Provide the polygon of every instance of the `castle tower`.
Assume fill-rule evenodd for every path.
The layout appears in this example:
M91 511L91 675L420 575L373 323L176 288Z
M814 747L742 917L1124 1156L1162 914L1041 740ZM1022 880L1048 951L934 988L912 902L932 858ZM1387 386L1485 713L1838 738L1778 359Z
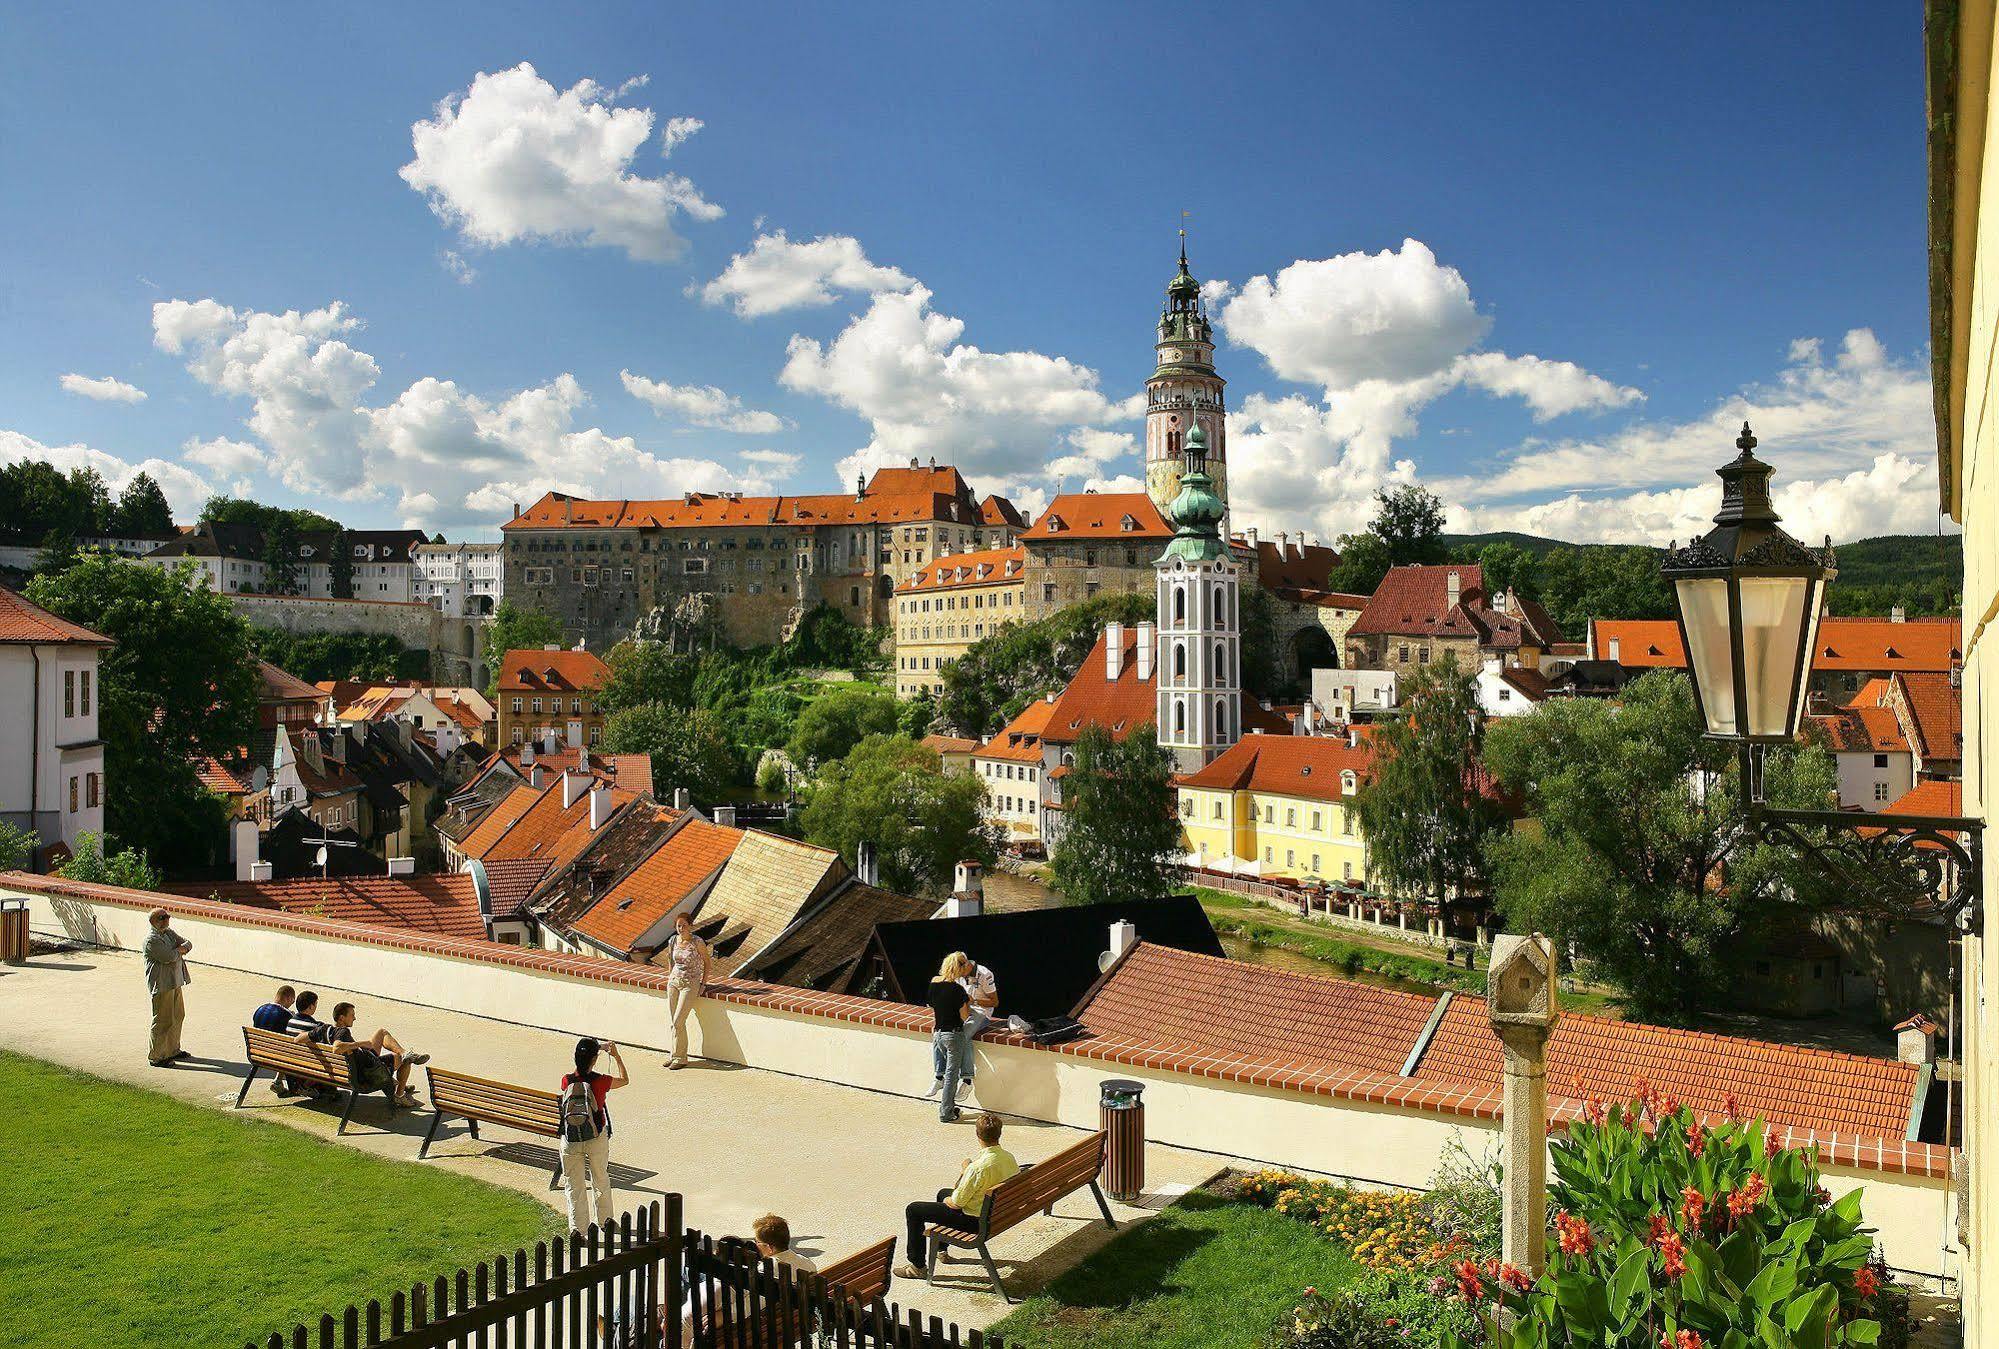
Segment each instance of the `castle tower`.
M1165 509L1177 532L1156 564L1157 584L1156 732L1159 743L1173 754L1177 771L1187 774L1206 765L1241 737L1239 571L1220 532L1227 507L1208 472L1206 424L1198 419L1185 436L1176 479L1177 493Z
M1183 229L1179 270L1167 288L1165 305L1158 324L1157 368L1147 383L1145 460L1147 492L1155 504L1171 519L1170 504L1178 496L1185 437L1197 423L1206 434L1208 470L1214 491L1225 504L1227 499L1224 381L1215 371L1212 327L1204 309L1198 281L1190 274Z

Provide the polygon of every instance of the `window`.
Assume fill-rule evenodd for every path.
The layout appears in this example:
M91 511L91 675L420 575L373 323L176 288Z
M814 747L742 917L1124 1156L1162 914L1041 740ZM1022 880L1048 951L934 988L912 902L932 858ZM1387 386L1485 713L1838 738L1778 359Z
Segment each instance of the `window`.
M85 783L86 791L86 806L93 808L100 805L101 775L94 772L87 775Z
M1320 871L1321 867L1319 854L1314 853L1311 857L1310 871L1316 876Z
M86 669L80 672L80 715L87 716L91 715L91 696L92 672Z
M1353 867L1351 862L1342 862L1342 879L1350 881L1353 875Z
M1296 812L1295 808L1287 808L1286 815L1286 828L1296 827Z
M1043 592L1043 603L1053 603L1055 599L1055 592L1056 588L1053 583L1044 583L1042 588Z
M1288 868L1295 867L1295 850L1287 849L1285 866Z
M79 808L79 778L73 774L68 780L68 809L70 813L75 813Z
M1886 802L1890 799L1888 783L1878 781L1874 786L1874 799L1878 802Z
M511 709L513 713L517 715L523 713L523 698L519 696L514 696L511 701L512 704Z
M1320 830L1322 826L1322 815L1320 811L1314 810L1311 816L1311 828L1314 832Z
M1264 823L1274 823L1275 816L1274 805L1266 804L1264 807Z
M579 715L582 713L582 701L580 696L571 698L571 715Z
M1889 756L1884 753L1878 753L1873 756L1873 766L1878 769L1886 769L1889 765Z
M1268 864L1273 862L1273 849L1267 845L1264 850L1264 862Z
M1181 806L1180 813L1183 818L1192 818L1194 811L1194 803L1191 797L1183 797L1180 804Z
M538 714L542 713L543 709L543 700L539 697L534 697L531 702L531 709L533 713Z
M1218 799L1214 804L1214 818L1219 820L1224 818L1224 812L1223 803Z
M76 672L72 670L64 672L64 717L75 717Z
M1175 585L1173 592L1172 605L1173 619L1175 626L1184 625L1186 616L1185 593L1184 586Z
M588 742L590 746L594 747L599 744L601 736L601 727L593 725L589 728L588 737Z

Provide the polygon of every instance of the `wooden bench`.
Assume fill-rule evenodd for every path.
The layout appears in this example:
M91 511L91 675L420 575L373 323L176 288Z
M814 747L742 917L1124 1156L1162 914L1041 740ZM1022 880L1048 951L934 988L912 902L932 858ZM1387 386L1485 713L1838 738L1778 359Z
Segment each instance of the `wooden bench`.
M433 1121L419 1149L419 1159L425 1157L447 1116L466 1120L472 1138L478 1140L480 1122L499 1125L546 1138L561 1139L560 1098L558 1093L485 1079L426 1065ZM548 1187L552 1190L561 1184L562 1172L559 1156Z
M1101 1130L1038 1163L1032 1163L987 1193L982 1204L976 1232L969 1233L948 1227L930 1226L926 1281L932 1279L945 1246L975 1248L995 1289L1004 1301L1011 1302L990 1252L989 1239L1011 1229L1036 1212L1052 1213L1054 1202L1086 1186L1095 1199L1106 1225L1114 1230L1117 1225L1096 1179L1103 1168L1107 1134Z
M822 1278L835 1287L847 1298L867 1306L885 1299L892 1279L893 1257L897 1239L893 1236L823 1267L819 1272Z
M236 1102L238 1108L243 1105L250 1087L261 1069L268 1069L294 1083L308 1082L347 1092L347 1098L336 1133L343 1133L361 1093L351 1078L346 1057L326 1045L302 1042L296 1036L244 1026L243 1033L249 1068ZM392 1115L396 1107L393 1082L384 1092Z
M758 1256L754 1247L743 1238L701 1243L686 1253L690 1282L702 1285L693 1291L696 1322L688 1326L687 1342L717 1349L749 1349L753 1346L801 1346L825 1342L812 1333L851 1316L853 1325L865 1324L870 1314L889 1315L884 1303L891 1280L896 1238L890 1237L831 1263L812 1274L792 1271ZM852 1304L851 1310L840 1311L840 1304Z

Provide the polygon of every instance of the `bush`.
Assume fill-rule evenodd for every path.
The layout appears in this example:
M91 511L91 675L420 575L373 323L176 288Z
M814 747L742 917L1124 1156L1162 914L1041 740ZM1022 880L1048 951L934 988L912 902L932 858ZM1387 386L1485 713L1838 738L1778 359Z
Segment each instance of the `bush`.
M1464 1337L1478 1334L1478 1318L1464 1302L1436 1295L1426 1283L1389 1271L1367 1269L1331 1295L1307 1288L1307 1298L1278 1329L1277 1342L1289 1349L1407 1349L1411 1345L1435 1345L1448 1336Z

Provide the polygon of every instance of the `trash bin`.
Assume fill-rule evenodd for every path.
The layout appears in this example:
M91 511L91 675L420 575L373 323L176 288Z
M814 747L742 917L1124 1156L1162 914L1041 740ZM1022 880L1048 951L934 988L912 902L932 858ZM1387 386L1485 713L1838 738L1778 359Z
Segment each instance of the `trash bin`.
M1144 1188L1144 1108L1142 1102L1143 1084L1132 1080L1113 1079L1102 1082L1100 1102L1101 1123L1107 1137L1102 1187L1111 1198L1126 1202L1136 1200Z
M29 920L26 900L0 901L0 962L17 965L25 962L29 952Z

